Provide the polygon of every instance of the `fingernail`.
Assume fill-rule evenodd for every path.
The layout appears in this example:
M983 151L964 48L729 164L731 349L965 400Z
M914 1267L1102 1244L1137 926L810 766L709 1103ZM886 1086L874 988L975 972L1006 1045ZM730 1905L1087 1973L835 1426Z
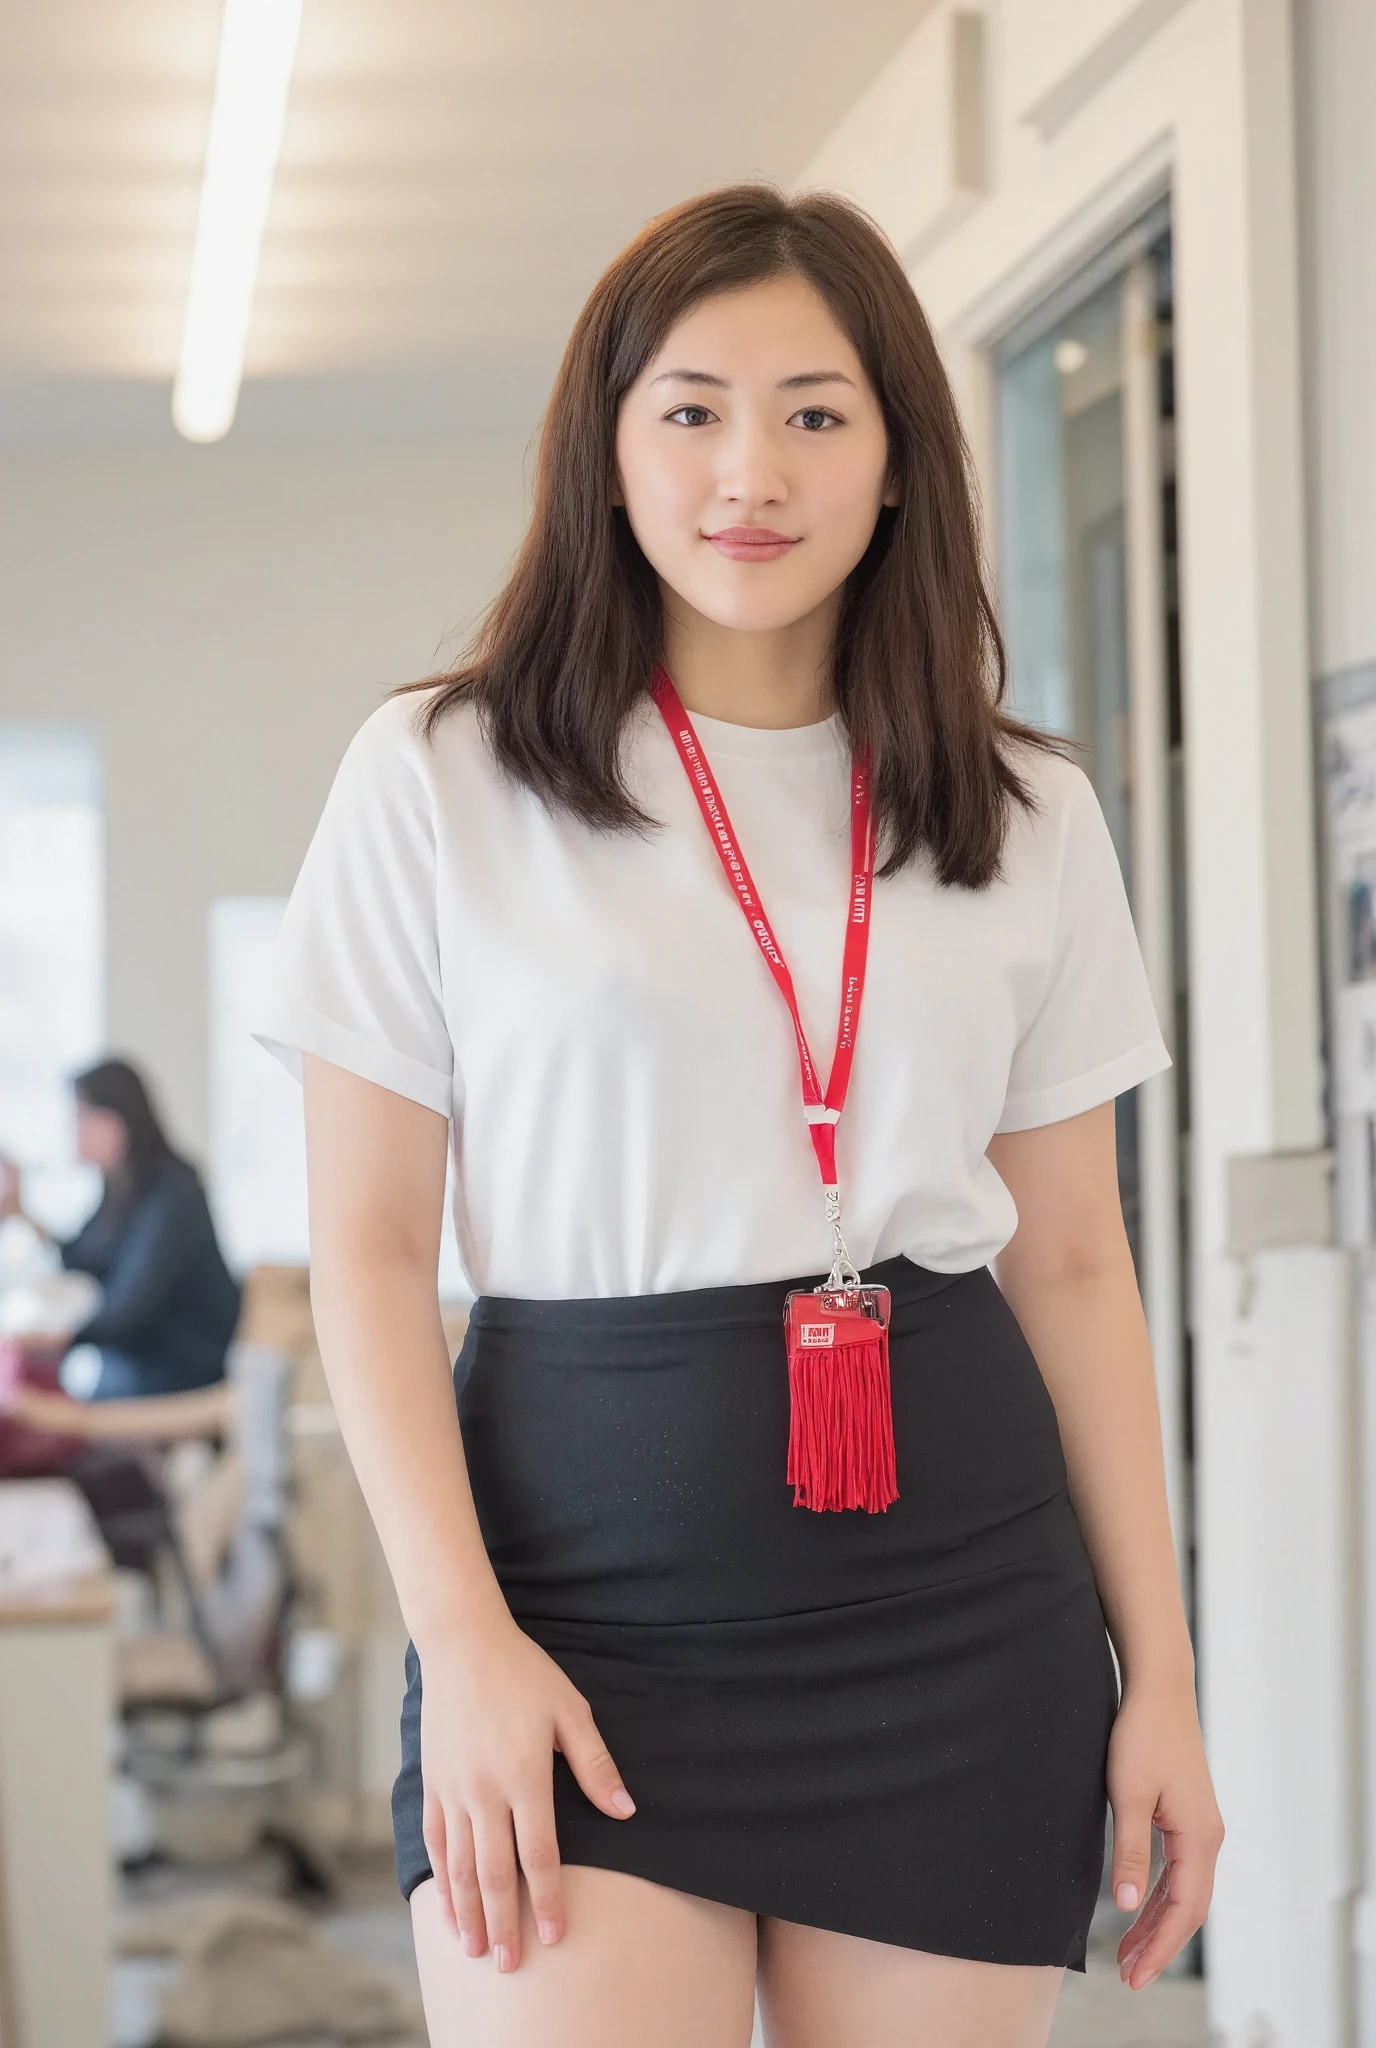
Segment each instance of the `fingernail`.
M1116 1888L1115 1895L1116 1902L1121 1910L1133 1911L1139 1903L1139 1888L1130 1882L1123 1882Z
M1144 1978L1138 1988L1144 1990L1156 1980L1160 1973L1159 1970L1153 1970Z
M624 1788L618 1788L611 1796L611 1804L618 1813L624 1816L629 1816L635 1812L635 1804Z
M477 1934L467 1930L462 1936L462 1945L465 1956L472 1958L479 1958L484 1952L484 1945Z
M493 1951L494 1961L499 1972L509 1971L513 1966L511 1949L504 1945L495 1945Z
M557 1923L548 1919L542 1919L537 1924L538 1934L541 1942L545 1944L551 1944L559 1939L559 1929Z

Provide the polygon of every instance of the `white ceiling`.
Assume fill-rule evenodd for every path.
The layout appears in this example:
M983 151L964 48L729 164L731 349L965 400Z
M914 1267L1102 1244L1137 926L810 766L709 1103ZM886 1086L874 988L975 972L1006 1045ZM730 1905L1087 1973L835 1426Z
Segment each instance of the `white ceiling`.
M276 432L293 416L424 429L442 420L464 432L529 419L572 318L599 269L646 217L683 196L732 178L761 174L787 183L925 12L930 0L595 0L308 0L255 304L240 430ZM74 435L163 424L180 335L218 38L218 0L9 0L0 93L0 426Z

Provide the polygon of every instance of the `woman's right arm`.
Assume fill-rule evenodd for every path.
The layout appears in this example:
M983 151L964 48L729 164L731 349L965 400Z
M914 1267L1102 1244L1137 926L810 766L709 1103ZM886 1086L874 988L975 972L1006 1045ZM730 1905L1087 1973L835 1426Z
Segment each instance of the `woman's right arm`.
M634 1810L582 1697L556 1663L515 1624L486 1557L466 1469L436 1283L447 1152L447 1123L438 1113L307 1053L303 1057L310 1223L312 1308L322 1361L345 1443L382 1544L422 1669L422 1764L425 1838L443 1910L471 1956L491 1948L499 1968L516 1968L520 1955L517 1864L524 1874L542 1941L558 1940L564 1925L552 1792L553 1752L561 1749L587 1797L614 1819Z

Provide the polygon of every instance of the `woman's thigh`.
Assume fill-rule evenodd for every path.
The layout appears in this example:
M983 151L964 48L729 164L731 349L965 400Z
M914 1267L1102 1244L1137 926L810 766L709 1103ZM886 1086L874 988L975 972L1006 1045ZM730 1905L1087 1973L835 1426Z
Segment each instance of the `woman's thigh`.
M468 1959L442 1920L433 1879L425 1882L411 1895L413 1930L431 2048L617 2048L748 2048L752 2026L756 1964L756 1918L750 1913L696 1898L625 1874L566 1864L563 1871L567 1930L558 1944L541 1947L522 1884L522 1960L515 1971L499 1975L490 1956Z
M769 1918L759 1922L759 1997L767 2048L934 2048L1045 2048L1063 1972L1058 1968L1003 1966L925 1953Z

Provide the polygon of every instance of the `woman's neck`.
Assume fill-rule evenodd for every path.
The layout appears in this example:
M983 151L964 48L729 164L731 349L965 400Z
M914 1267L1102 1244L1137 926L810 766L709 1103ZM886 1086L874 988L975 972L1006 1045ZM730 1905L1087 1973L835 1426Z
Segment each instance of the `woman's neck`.
M674 592L663 591L664 661L687 711L741 725L765 729L793 728L821 722L835 709L830 677L838 606L831 601L787 627L750 633L722 626L689 608Z

